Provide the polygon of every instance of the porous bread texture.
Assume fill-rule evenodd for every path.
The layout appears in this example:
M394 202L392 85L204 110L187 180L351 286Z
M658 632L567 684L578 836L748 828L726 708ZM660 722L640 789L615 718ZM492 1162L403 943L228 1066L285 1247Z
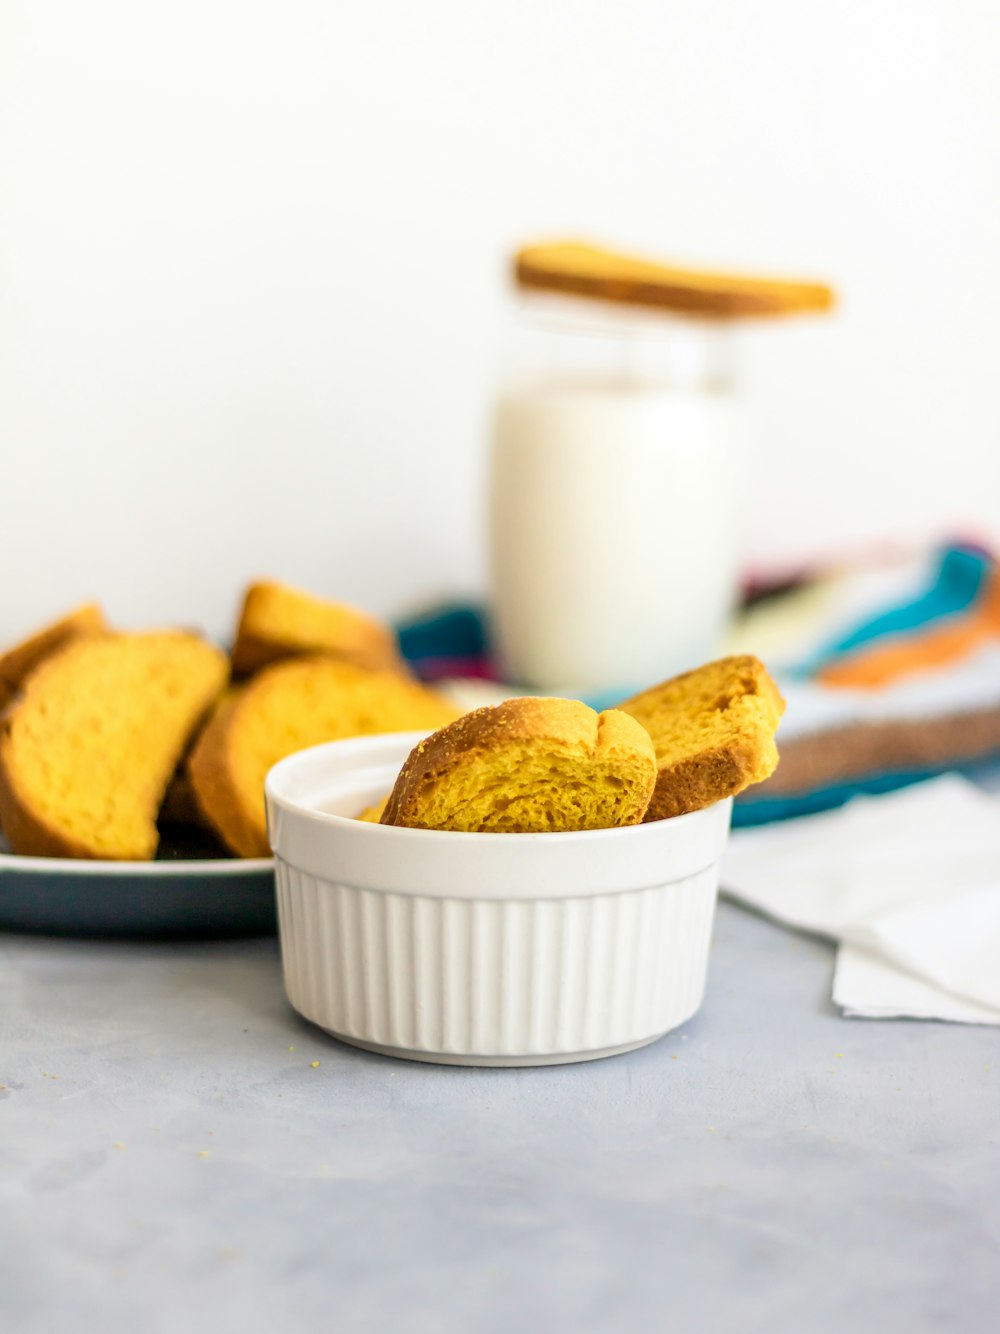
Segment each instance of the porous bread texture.
M221 705L203 729L186 765L198 803L210 825L230 849L244 858L269 855L265 815L264 780L271 766L294 752L324 742L361 735L433 729L453 720L460 711L441 695L391 670L376 671L333 658L295 658L263 669Z
M578 700L526 697L475 710L418 744L404 763L381 819L381 824L440 830L509 833L551 832L608 828L640 823L657 779L655 757L649 735L627 715L613 710L599 714Z
M0 709L14 698L32 671L74 639L87 634L106 633L108 628L102 609L95 603L87 603L76 608L0 655Z
M0 729L0 822L14 851L26 855L121 860L148 860L154 856L158 840L156 819L167 785L195 728L222 689L229 673L226 654L193 634L167 631L131 634L88 635L75 640L32 672Z
M404 667L393 632L389 627L363 612L347 605L322 599L311 594L274 581L261 581L251 585L245 593L232 654L234 676L246 676L273 662L295 656L323 654L375 668Z
M723 318L779 316L831 308L834 294L826 284L683 269L576 240L562 240L524 247L514 258L515 281L522 287L573 294L618 304L661 308L700 316Z
M786 705L764 665L750 654L721 659L659 684L620 704L620 708L640 723L650 735L655 749L658 772L655 791L645 817L646 821L664 819L708 806L767 778L779 763L775 734Z

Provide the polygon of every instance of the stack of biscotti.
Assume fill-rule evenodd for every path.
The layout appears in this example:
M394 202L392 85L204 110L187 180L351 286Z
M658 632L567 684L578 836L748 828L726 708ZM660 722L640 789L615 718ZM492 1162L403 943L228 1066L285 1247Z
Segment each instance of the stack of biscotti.
M365 613L274 582L252 584L245 595L235 637L233 671L241 679L220 703L197 738L184 770L200 815L230 851L244 858L269 855L263 798L264 780L271 766L295 751L327 741L380 732L435 729L454 719L460 711L440 694L410 678L391 630Z
M390 629L363 612L273 582L252 584L243 598L232 658L192 633L171 631L131 634L111 631L98 607L88 603L0 656L0 826L13 850L20 854L126 860L152 858L158 845L158 823L202 823L231 851L242 856L267 855L262 782L271 763L304 746L363 733L436 728L458 716L459 709L409 676Z
M765 779L774 769L778 759L774 736L785 705L774 683L759 660L745 655L721 660L664 682L600 715L578 702L547 698L512 699L496 707L477 709L418 744L406 761L387 800L361 813L358 819L390 825L469 832L547 832L607 828L667 818L709 806Z
M222 703L197 739L186 768L200 810L229 849L243 857L269 855L263 797L265 776L272 765L291 753L327 741L382 732L428 730L452 721L460 712L447 699L399 672L366 668L336 658L306 657L276 663L259 672Z

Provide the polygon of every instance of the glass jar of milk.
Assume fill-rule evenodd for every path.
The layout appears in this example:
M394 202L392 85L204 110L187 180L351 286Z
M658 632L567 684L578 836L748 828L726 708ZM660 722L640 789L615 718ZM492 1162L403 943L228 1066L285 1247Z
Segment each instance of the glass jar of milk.
M615 698L703 662L717 653L736 595L737 456L730 324L533 294L519 301L519 326L511 364L495 408L490 479L490 543L494 635L507 679L528 687Z

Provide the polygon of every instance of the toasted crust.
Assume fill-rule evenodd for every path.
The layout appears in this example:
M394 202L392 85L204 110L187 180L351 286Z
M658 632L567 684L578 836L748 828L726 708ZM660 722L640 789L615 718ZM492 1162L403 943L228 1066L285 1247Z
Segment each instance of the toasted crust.
M88 603L80 606L37 632L29 638L7 650L0 658L0 708L14 697L32 671L74 639L84 635L108 632L108 627L102 610L97 603Z
M717 661L664 682L622 703L619 707L643 725L654 742L658 770L656 788L645 817L647 821L668 818L713 804L769 777L779 761L774 737L785 704L770 675L756 657L741 655Z
M380 823L422 828L521 833L608 827L641 822L655 783L655 758L649 737L631 718L614 710L599 715L578 701L528 697L473 711L418 744L405 761L382 815Z
M244 690L232 692L217 704L198 737L187 761L186 769L194 801L206 824L215 831L230 850L242 857L267 856L266 835L262 851L258 823L251 819L245 805L239 798L239 776L235 769L231 740L234 714Z
M157 847L156 818L165 789L190 735L225 682L229 667L225 654L197 637L180 631L134 635L88 635L69 643L30 675L16 704L9 711L0 730L0 820L13 850L23 855L128 860L151 859Z
M393 671L377 671L332 658L312 657L280 662L263 669L217 708L200 735L186 764L196 799L208 823L231 850L244 858L269 855L263 792L265 776L274 763L295 751L327 741L382 732L420 730L439 726L455 718L459 710L437 693Z
M232 657L234 676L247 676L274 662L295 656L325 654L372 668L404 668L392 629L356 608L319 598L297 589L273 581L261 581L251 585L244 596Z
M694 315L722 318L769 317L829 309L833 303L833 290L821 283L758 278L681 269L577 241L568 240L525 247L516 255L514 265L515 281L522 287L578 295L614 303L667 309Z

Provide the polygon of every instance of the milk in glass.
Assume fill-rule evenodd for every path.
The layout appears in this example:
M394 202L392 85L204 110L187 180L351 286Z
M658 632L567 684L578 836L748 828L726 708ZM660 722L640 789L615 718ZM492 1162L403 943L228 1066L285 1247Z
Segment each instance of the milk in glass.
M570 312L559 302L531 300L511 372L495 404L490 483L490 536L494 632L507 678L527 687L571 693L628 692L704 662L718 652L736 592L738 460L728 328L709 322L636 313Z

